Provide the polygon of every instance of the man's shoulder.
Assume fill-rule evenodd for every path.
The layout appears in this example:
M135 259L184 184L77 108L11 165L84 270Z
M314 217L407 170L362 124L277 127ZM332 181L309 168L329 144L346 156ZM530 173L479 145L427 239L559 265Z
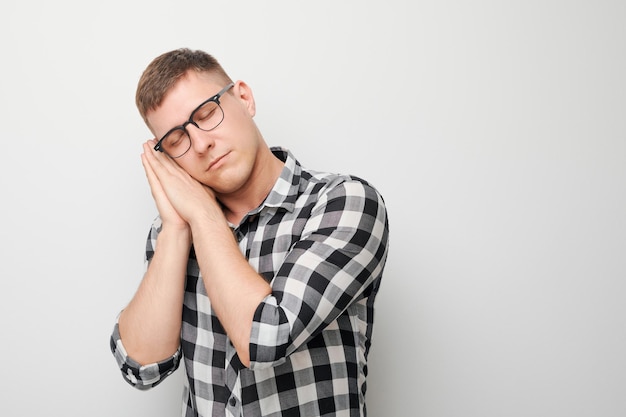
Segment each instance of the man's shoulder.
M326 172L303 169L303 173L309 174L309 181L313 184L325 184L327 189L332 189L337 187L341 187L353 189L366 189L371 190L377 193L377 190L370 182L359 176L349 174Z

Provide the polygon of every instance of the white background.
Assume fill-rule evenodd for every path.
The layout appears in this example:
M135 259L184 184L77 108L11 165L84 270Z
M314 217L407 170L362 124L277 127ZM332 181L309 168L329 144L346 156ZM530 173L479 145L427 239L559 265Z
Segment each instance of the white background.
M368 387L369 416L479 417L558 416L624 417L626 408L626 4L622 1L433 1L100 1L4 1L0 7L0 199L0 303L1 365L0 416L178 416L181 372L150 392L137 392L123 381L109 350L109 335L116 316L137 287L143 271L143 246L155 210L140 163L141 143L150 137L134 106L135 85L144 67L158 54L181 46L203 49L215 55L233 78L248 81L257 99L257 121L269 144L289 147L306 167L356 174L371 181L387 200L391 223L391 250L378 304Z

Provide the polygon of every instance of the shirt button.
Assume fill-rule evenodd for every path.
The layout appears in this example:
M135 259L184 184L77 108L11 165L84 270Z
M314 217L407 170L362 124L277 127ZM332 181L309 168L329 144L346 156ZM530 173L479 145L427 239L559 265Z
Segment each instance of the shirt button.
M231 397L229 401L230 406L233 406L233 408L236 404L236 399L233 397Z

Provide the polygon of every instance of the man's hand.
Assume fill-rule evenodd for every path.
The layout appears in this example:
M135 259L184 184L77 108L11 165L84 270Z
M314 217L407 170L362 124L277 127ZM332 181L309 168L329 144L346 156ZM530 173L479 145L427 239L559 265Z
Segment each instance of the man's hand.
M151 190L154 199L163 222L183 228L188 228L194 217L207 212L207 208L214 208L221 212L212 190L193 178L167 155L153 149L156 141L152 139L143 144L144 152L142 156L142 161Z

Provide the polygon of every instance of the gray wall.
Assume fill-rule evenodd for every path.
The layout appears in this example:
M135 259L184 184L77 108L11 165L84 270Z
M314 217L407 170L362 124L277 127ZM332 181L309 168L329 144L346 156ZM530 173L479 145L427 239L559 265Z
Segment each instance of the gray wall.
M141 71L155 55L182 46L204 49L216 55L234 78L248 81L256 94L259 125L270 144L289 147L304 165L321 170L348 172L369 179L385 195L391 218L392 244L385 280L380 294L368 388L370 416L479 417L626 416L626 302L626 190L626 7L624 1L316 1L60 1L2 2L0 85L1 154L0 313L2 368L0 415L109 416L178 416L181 376L176 375L152 392L139 392L124 383L109 352L108 339L116 314L129 299L141 279L144 239L156 211L140 163L141 143L150 137L134 107L134 89Z

